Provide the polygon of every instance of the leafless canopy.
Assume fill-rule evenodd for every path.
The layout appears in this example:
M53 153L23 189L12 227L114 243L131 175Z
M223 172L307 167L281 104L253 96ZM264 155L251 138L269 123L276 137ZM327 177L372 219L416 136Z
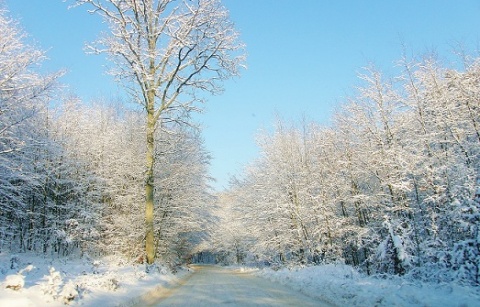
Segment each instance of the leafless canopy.
M238 74L245 61L244 46L238 39L238 34L229 19L228 12L218 0L77 0L77 5L88 4L93 8L90 12L100 14L109 25L110 32L88 47L92 53L109 53L117 67L110 72L122 82L139 103L146 106L149 91L154 91L156 116L173 107L190 106L194 99L194 95L198 90L218 93L221 89L221 81Z

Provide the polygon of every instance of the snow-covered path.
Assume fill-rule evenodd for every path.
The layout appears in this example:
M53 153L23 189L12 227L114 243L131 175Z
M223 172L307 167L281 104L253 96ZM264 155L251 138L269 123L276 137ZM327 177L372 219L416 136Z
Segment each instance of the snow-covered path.
M253 276L248 273L240 272L215 266L194 266L195 272L182 282L180 286L173 289L166 289L152 293L142 302L137 306L217 306L221 305L238 306L331 306L330 304L317 300L311 298L284 286L269 281L265 279Z

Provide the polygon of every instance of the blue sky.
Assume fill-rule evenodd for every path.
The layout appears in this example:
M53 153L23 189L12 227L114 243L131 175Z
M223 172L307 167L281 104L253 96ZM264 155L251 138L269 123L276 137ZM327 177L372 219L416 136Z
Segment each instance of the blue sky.
M357 82L356 76L363 66L373 63L382 70L390 71L402 54L402 44L406 45L408 55L421 55L435 50L442 58L451 56L453 47L458 43L464 44L468 51L480 47L480 1L474 0L451 1L441 0L374 0L370 1L272 0L223 0L224 5L230 10L231 16L247 45L248 69L242 72L242 77L225 82L225 93L219 96L211 97L205 106L205 112L195 117L204 125L203 133L206 147L213 155L211 171L213 177L217 178L216 189L227 187L230 176L240 174L244 166L259 154L254 139L259 131L271 128L277 115L286 120L299 120L303 115L308 119L327 124L335 107L350 93ZM14 19L19 19L22 26L51 59L43 65L45 70L67 69L67 75L60 80L69 86L70 90L86 100L102 97L116 97L120 90L106 73L104 66L109 64L102 56L85 55L83 49L85 42L93 41L104 27L99 18L88 14L85 7L67 10L68 4L59 0L4 0Z

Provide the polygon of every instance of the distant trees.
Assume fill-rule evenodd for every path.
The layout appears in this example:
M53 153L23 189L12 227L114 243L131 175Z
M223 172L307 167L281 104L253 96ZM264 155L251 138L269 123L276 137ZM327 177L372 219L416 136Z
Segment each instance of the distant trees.
M216 206L211 210L215 218L211 224L211 229L209 233L210 237L205 241L210 243L209 245L205 244L201 247L212 252L217 263L226 264L236 263L237 264L243 264L252 259L247 259L252 249L253 237L249 235L255 230L247 227L245 222L248 221L249 216L244 216L249 212L243 211L243 205L250 197L254 198L255 194L246 195L250 191L240 188L237 189L233 188L228 191L218 194L215 202Z
M243 45L238 41L238 35L228 17L228 13L218 0L176 1L164 0L128 0L124 1L106 0L76 0L77 5L87 4L108 23L111 33L99 40L97 46L90 46L93 53L108 53L118 68L112 72L131 94L134 101L144 107L146 119L146 165L145 180L146 209L145 214L146 238L146 254L148 264L153 263L155 258L155 245L154 224L155 168L156 150L155 131L162 128L165 122L176 120L178 116L195 109L195 103L199 101L198 91L206 91L216 93L221 90L219 81L227 79L238 74L238 70L244 63Z
M348 99L335 115L333 125L326 127L303 123L299 126L288 127L282 120L278 122L273 133L267 133L258 138L262 156L248 168L243 179L232 186L234 193L224 205L242 209L242 223L249 231L254 243L251 253L271 262L321 262L343 261L360 267L369 273L412 274L422 278L456 278L461 281L479 285L479 210L478 201L480 170L480 122L480 67L478 59L468 59L464 71L442 67L434 57L426 57L418 61L401 60L402 74L395 78L388 78L372 67L367 67L360 77L363 83L356 95Z

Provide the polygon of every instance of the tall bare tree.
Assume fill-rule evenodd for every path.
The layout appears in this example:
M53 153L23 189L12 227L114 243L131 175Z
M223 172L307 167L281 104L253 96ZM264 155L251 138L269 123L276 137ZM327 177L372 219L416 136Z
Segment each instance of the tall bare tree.
M146 141L147 146L145 179L146 199L146 247L147 261L150 265L155 260L153 216L154 208L154 198L155 130L164 119L171 119L174 113L195 110L195 102L199 100L195 93L206 91L214 93L221 91L221 81L237 75L245 60L244 46L238 39L238 34L229 18L228 12L218 0L76 0L76 6L85 4L93 8L90 12L99 14L109 25L110 33L98 40L96 44L88 47L95 53L105 53L110 55L117 68L111 72L120 82L122 82L137 102L145 108L146 122Z

